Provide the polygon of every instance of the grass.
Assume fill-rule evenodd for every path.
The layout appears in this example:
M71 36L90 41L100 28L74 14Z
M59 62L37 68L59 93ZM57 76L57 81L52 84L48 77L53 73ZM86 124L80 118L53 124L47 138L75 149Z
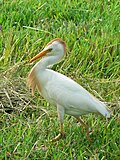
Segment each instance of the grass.
M120 116L119 111L120 106L119 102L120 74L120 58L119 54L120 50L120 43L119 39L120 35L119 28L119 1L111 1L107 0L103 1L98 1L80 0L79 2L75 1L61 1L27 0L29 1L21 0L0 0L0 23L1 27L0 36L0 103L0 159L48 159L46 160L54 159L87 160L85 159L106 160L119 160L120 154L120 140L119 136L120 132ZM34 97L32 97L30 92L26 86L26 78L28 73L32 66L25 62L37 53L52 39L58 37L59 37L65 40L68 45L67 57L59 63L53 66L53 69L62 73L70 77L79 83L97 97L108 103L110 108L113 113L111 119L107 123L103 117L90 114L82 117L91 128L93 128L94 132L91 136L92 140L92 143L88 143L84 128L77 123L73 117L66 115L64 125L64 129L67 134L66 138L54 143L49 143L49 140L59 133L59 122L57 116L56 109L36 93Z

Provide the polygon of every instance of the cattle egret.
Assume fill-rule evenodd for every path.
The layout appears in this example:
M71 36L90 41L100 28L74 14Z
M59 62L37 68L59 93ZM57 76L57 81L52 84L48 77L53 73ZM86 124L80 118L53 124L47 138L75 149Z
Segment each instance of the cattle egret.
M58 38L56 38L48 43L42 51L30 60L30 63L42 57L42 59L34 65L34 66L31 70L28 76L28 84L29 86L32 90L32 95L37 87L39 91L42 96L57 108L58 117L60 121L60 134L57 136L52 140L50 141L56 141L60 139L60 138L64 136L63 127L64 115L67 114L73 116L85 127L87 134L88 140L90 141L91 140L89 134L89 129L85 123L80 119L80 116L83 115L90 113L97 113L97 112L103 115L104 117L109 118L110 116L110 112L106 105L102 102L89 93L89 92L80 85L71 79L62 74L49 69L49 66L53 65L58 62L63 58L66 53L66 44L62 39Z

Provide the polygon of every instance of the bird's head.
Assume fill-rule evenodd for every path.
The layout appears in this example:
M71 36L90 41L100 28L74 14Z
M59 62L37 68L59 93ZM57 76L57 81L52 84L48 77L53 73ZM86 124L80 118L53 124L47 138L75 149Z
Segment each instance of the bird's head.
M32 62L38 59L39 58L43 57L44 56L59 56L60 60L66 53L66 49L67 49L66 43L62 40L63 39L57 38L55 39L54 39L48 43L42 51L30 60L30 62Z

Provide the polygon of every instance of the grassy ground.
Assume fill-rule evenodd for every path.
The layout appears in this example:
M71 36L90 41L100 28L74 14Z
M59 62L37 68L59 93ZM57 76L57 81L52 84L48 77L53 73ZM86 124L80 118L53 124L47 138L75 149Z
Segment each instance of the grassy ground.
M120 156L120 113L119 91L120 83L120 63L119 18L119 1L110 0L98 1L100 0L92 1L86 0L72 1L54 0L56 1L33 0L1 0L0 3L0 55L0 159L33 159L48 160L53 159L57 160L61 159L66 160L85 160L89 159L102 160L119 160ZM49 143L49 140L59 133L59 123L57 116L56 109L36 93L34 97L32 97L30 92L26 86L26 78L28 73L32 66L25 62L37 53L52 39L58 37L59 37L65 40L68 45L68 50L66 58L61 62L52 68L70 77L79 83L97 97L108 103L108 105L113 113L111 119L107 123L103 117L90 114L82 117L91 128L93 128L94 132L91 136L92 142L88 144L84 128L78 124L74 118L66 115L64 125L64 129L66 133L66 138L54 143Z

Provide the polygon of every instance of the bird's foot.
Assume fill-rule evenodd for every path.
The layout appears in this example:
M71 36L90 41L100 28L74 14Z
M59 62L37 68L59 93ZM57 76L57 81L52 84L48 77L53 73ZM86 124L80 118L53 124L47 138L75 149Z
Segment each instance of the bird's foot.
M53 139L49 141L51 142L55 142L59 140L60 139L65 137L65 133L60 133Z

